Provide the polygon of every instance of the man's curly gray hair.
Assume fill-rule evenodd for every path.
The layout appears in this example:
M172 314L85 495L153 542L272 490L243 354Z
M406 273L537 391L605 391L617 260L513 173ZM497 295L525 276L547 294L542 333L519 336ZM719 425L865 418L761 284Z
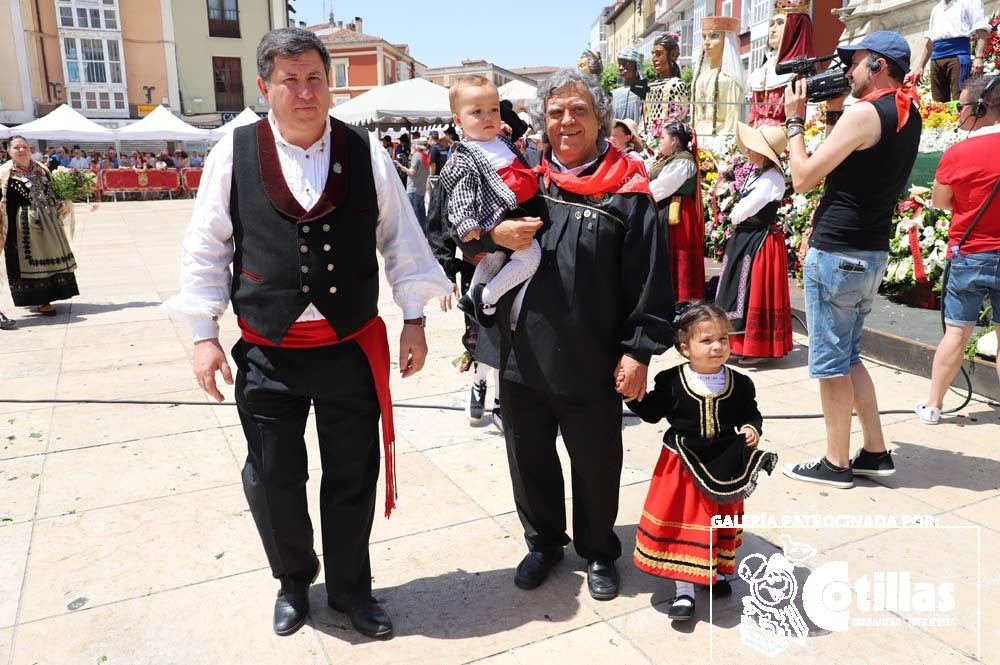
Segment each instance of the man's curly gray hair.
M592 100L594 110L600 124L598 137L607 139L611 133L613 118L613 110L611 98L601 85L600 81L595 77L577 68L564 68L555 72L546 79L538 89L537 97L531 104L530 111L533 126L539 127L544 141L550 143L545 130L546 124L546 107L548 99L556 92L564 88L579 84L586 88Z

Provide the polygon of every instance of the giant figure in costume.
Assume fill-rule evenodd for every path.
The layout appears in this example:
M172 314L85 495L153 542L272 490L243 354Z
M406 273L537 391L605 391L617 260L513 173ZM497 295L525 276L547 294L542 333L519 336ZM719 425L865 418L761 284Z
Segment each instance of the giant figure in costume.
M620 86L612 91L612 100L615 119L632 119L638 126L642 121L643 105L648 93L648 84L640 77L643 60L642 54L636 49L632 47L628 47L621 50L617 56Z
M745 97L746 79L740 57L736 35L739 29L739 20L732 17L715 16L703 18L701 25L703 44L699 61L696 67L692 95L693 125L698 137L734 134L740 117L740 109Z
M674 120L685 121L687 116L690 96L689 86L680 78L680 68L677 62L679 51L679 45L675 36L668 33L662 33L655 38L652 49L652 63L657 76L656 80L649 83L649 88L646 98L643 113L643 126L648 133L659 121L663 123Z
M785 120L784 93L787 84L794 78L794 74L778 75L775 70L777 63L803 57L814 57L811 21L809 17L810 0L776 0L768 32L768 52L765 60L749 77L750 112L748 123L751 127L772 126L782 126Z

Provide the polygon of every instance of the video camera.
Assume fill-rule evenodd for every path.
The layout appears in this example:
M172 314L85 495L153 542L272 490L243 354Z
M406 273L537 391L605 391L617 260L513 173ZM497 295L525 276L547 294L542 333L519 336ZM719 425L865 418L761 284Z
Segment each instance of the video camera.
M775 70L778 75L795 74L805 76L807 83L807 98L809 102L817 103L826 100L843 96L850 92L850 85L846 78L846 73L843 66L833 66L822 72L818 71L817 64L838 58L834 55L809 58L801 57L777 63Z

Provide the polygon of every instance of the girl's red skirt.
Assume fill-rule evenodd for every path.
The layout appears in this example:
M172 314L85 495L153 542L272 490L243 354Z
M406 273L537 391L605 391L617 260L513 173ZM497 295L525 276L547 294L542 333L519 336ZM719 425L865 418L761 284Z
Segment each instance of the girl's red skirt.
M742 542L742 528L709 528L714 515L733 516L730 522L737 523L743 514L743 502L721 505L706 497L697 487L678 456L670 448L664 447L656 466L637 531L634 561L639 570L661 577L709 585L714 584L717 574L734 574L736 550Z

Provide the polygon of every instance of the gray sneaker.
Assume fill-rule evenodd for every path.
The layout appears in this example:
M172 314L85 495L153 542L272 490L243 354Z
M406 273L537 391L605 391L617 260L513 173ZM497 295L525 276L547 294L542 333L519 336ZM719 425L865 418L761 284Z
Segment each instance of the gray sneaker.
M853 487L853 475L851 467L843 468L834 466L824 456L819 458L798 464L786 464L782 466L783 474L793 479L826 485L842 489L848 489Z
M871 476L879 477L890 476L894 474L896 470L889 451L885 451L880 453L872 453L862 448L852 461L851 467L854 475Z

